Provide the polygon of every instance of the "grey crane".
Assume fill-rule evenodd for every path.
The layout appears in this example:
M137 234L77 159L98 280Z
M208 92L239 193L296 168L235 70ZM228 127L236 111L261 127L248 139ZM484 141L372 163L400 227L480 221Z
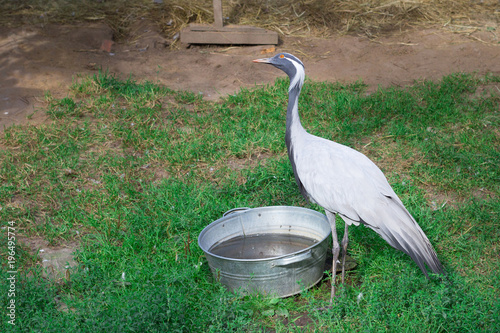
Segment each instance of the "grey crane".
M344 283L345 269L345 258L348 242L348 226L362 224L372 229L393 247L409 255L428 278L428 273L425 264L436 274L443 273L443 268L429 240L393 190L382 172L368 157L349 147L308 133L301 124L298 109L298 100L305 77L304 64L296 57L287 53L281 53L269 58L253 60L254 62L270 64L286 73L290 78L289 96L286 119L286 131L285 140L289 157L299 189L304 197L324 208L332 230L333 246L332 250L333 256L331 292L330 303L335 295L335 286L336 268L340 251L336 230L335 215L338 214L345 221L345 232L341 242L342 250L342 283Z

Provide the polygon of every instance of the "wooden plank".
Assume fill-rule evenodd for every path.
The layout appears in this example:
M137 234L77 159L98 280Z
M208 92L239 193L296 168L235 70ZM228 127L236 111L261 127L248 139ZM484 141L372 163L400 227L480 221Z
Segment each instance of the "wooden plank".
M192 31L200 31L198 32L207 31L232 32L236 31L241 32L255 32L259 31L261 32L266 31L265 29L251 26L237 25L228 25L221 28L217 28L213 26L209 25L197 24L190 24L188 28Z
M213 0L214 14L214 27L219 29L223 27L222 9L222 5L221 0Z
M203 27L197 26L192 27L190 26L181 30L181 42L188 44L238 44L242 45L269 44L278 44L278 34L275 32L259 28L245 27L225 27L221 29L216 29L213 27L207 26Z
M183 30L181 33L181 42L189 44L277 44L278 41L277 34L275 34L264 32L237 32L239 31L232 32L228 31L224 32L214 31L197 32L195 31Z

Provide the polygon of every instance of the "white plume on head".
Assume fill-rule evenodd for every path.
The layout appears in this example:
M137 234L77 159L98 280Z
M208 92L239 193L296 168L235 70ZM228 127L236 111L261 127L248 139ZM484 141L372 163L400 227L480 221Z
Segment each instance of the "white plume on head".
M299 90L301 88L304 82L305 77L305 73L303 65L292 59L288 58L285 58L293 64L296 70L296 74L295 75L290 83L289 90L289 92L295 87L298 85Z

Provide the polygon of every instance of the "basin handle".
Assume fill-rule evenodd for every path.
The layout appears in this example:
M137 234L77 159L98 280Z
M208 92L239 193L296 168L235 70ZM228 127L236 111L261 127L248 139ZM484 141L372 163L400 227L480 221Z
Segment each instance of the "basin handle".
M296 263L299 262L308 260L312 258L312 252L310 248L309 250L305 252L300 254L279 259L275 261L270 265L273 267L285 267Z
M227 211L223 214L223 217L233 214L243 212L251 209L252 208L244 207L237 207L239 208L234 208Z

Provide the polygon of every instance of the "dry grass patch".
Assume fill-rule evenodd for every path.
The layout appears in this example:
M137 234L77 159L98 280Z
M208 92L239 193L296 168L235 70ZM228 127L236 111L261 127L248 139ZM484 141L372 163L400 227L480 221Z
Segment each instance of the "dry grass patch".
M226 23L257 26L277 31L283 35L306 35L327 36L333 33L361 32L371 36L383 32L403 29L416 25L441 24L454 31L467 33L478 27L483 27L485 21L496 26L498 22L498 1L494 0L477 1L463 0L413 0L353 0L349 1L333 0L303 0L291 3L284 0L270 1L258 0L231 0L223 2L223 13ZM25 0L2 3L3 14L0 24L6 26L15 26L26 24L71 23L77 21L104 21L115 31L115 38L120 39L128 33L134 23L143 18L149 18L158 23L161 31L167 36L172 37L189 23L202 23L209 24L213 22L213 4L211 0L163 0L160 4L150 0L130 1L121 0L113 1L78 1L58 0L47 2Z

